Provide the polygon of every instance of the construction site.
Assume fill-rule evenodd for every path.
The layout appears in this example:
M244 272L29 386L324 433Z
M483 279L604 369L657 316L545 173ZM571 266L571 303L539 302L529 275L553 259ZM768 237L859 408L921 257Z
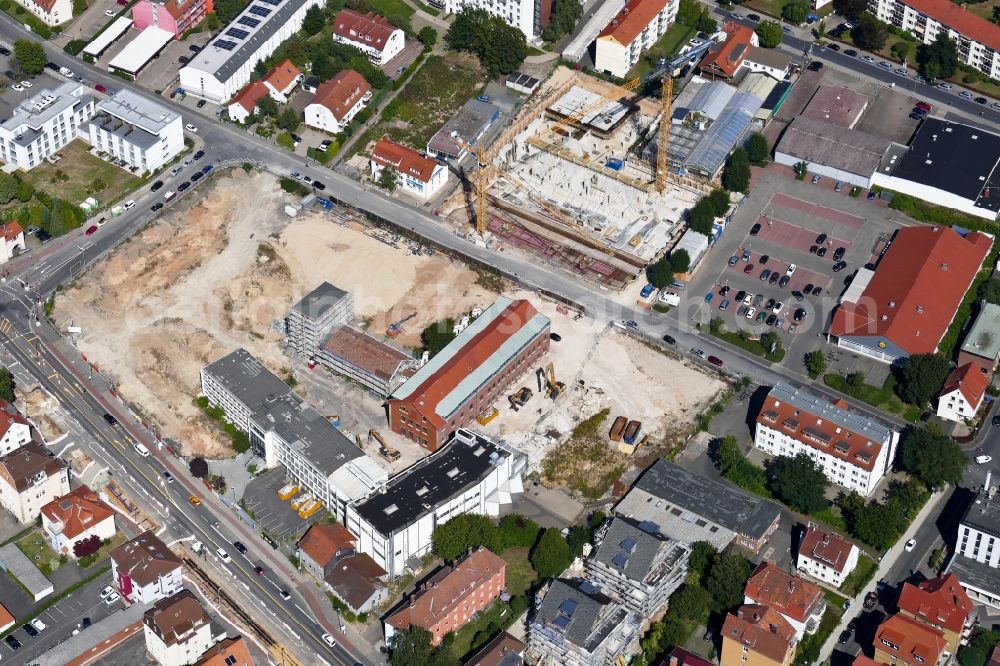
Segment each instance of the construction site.
M651 260L683 232L685 212L711 187L708 181L667 172L666 165L643 160L638 151L658 134L664 109L660 99L640 96L638 79L622 87L564 67L558 68L489 148L477 150L479 169L471 175L470 188L459 189L442 208L461 224L473 222L485 242L498 249L514 249L541 256L547 262L610 289L621 289ZM667 83L665 100L672 98Z

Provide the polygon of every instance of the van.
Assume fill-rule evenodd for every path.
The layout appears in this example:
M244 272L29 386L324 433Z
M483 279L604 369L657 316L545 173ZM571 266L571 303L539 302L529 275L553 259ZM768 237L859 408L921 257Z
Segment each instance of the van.
M141 443L136 443L133 445L135 450L139 455L143 457L147 457L150 455L150 451Z
M221 547L217 549L218 557L225 563L231 562L231 559L227 552Z
M163 198L165 202L168 202L172 200L176 196L176 192L172 191L170 191L165 194Z

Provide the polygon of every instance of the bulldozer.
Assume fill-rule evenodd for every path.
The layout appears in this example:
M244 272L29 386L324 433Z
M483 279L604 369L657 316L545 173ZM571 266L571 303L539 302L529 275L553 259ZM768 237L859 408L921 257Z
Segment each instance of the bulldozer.
M508 396L509 403L513 411L518 411L520 407L524 405L532 397L533 393L529 387L520 387L515 393Z
M554 364L550 361L545 369L547 397L553 400L557 399L565 390L565 384L556 380L557 379L554 368Z
M382 457L391 462L398 460L401 456L400 452L388 446L378 431L374 429L370 429L368 436L368 443L371 444L375 441L379 446L379 453Z

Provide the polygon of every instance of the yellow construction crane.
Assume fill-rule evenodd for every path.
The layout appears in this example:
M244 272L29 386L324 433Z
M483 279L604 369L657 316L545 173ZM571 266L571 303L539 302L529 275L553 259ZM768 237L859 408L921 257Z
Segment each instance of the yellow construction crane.
M655 177L655 188L658 193L663 193L667 187L668 169L668 155L669 131L671 116L673 79L669 72L662 78L661 97L661 117L658 135L656 172Z

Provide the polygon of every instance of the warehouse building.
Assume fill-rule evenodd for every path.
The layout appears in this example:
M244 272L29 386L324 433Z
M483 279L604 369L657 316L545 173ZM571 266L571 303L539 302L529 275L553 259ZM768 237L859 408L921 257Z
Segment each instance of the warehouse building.
M844 126L803 115L795 118L786 130L775 148L775 162L792 167L801 162L806 164L808 172L864 188L870 188L873 183L873 176L890 147L890 141Z
M388 402L389 425L392 430L434 452L460 428L468 425L506 391L511 384L535 367L549 346L550 320L537 312L528 300L517 300L501 297L391 395Z
M478 99L470 99L455 113L431 139L427 146L427 155L451 161L460 161L467 153L466 145L475 146L485 133L500 118L500 109L492 104Z

